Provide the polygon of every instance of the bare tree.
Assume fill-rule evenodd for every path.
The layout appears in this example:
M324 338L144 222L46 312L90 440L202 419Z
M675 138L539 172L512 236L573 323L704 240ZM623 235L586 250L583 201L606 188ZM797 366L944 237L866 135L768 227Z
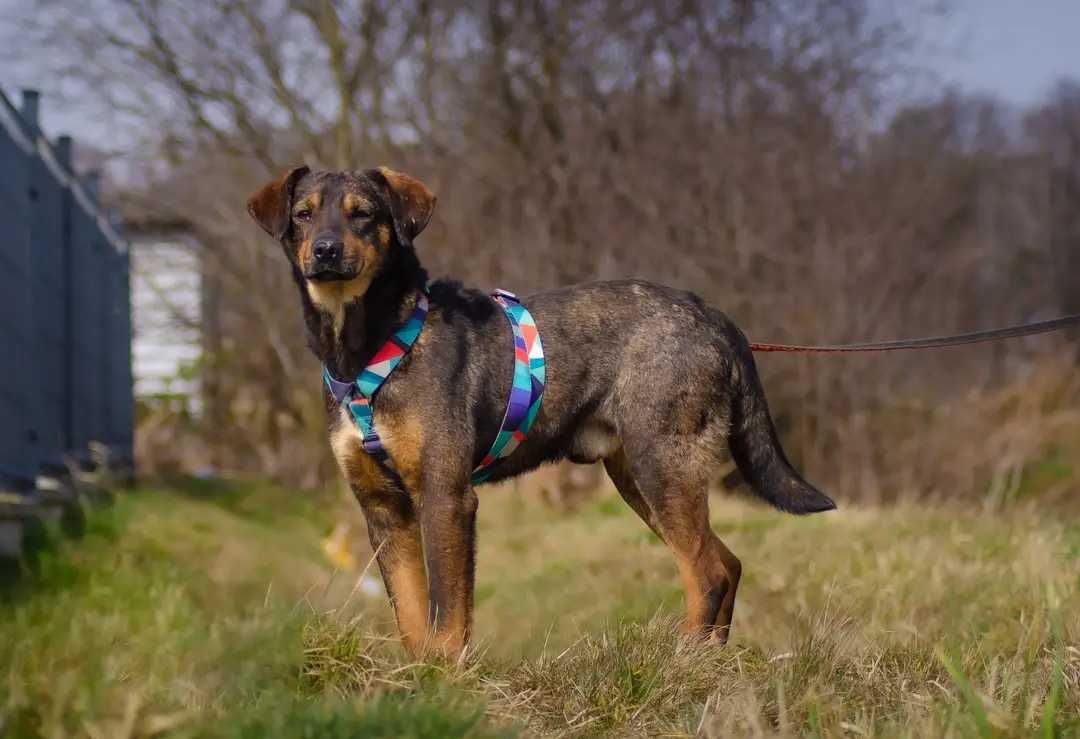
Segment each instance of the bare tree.
M964 330L1031 316L1047 301L1037 285L1054 283L1065 307L1075 305L1078 146L1075 84L1025 120L993 101L947 93L940 99L900 110L882 127L882 100L914 65L910 17L863 0L620 1L522 0L260 0L248 3L92 0L80 5L44 0L20 22L17 44L55 48L54 71L114 121L127 165L120 196L131 219L183 223L200 246L215 320L204 374L213 399L205 430L223 466L315 482L330 469L309 464L322 451L317 371L302 345L302 329L283 262L240 212L245 196L259 181L299 161L336 168L391 164L423 178L440 194L440 208L419 249L432 272L525 291L589 279L642 276L695 290L736 319L753 338L840 341ZM1022 354L1003 349L969 349L934 356L761 360L773 404L786 422L789 446L815 478L849 496L872 489L932 486L934 469L916 479L901 467L927 450L909 442L911 425L880 420L916 398L939 399L1006 379Z

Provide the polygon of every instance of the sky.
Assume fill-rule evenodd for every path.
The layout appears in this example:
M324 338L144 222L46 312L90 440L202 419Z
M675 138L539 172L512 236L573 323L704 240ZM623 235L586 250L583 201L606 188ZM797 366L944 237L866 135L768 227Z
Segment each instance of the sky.
M937 70L943 81L954 83L963 89L992 93L1020 106L1041 100L1055 80L1067 75L1080 78L1080 0L952 0L953 14L932 34L938 37L933 40L941 57Z
M1017 106L1029 105L1042 99L1056 80L1068 74L1080 79L1080 0L941 0L949 9L948 15L925 23L918 29L920 52L916 61L930 68L932 79L925 87L931 94L939 83L952 84L966 91L991 93ZM42 101L45 129L50 136L75 129L84 140L107 134L107 127L89 125L77 110L51 108L47 98ZM17 105L17 88L22 83L35 81L0 76L0 84ZM4 11L20 0L0 0L0 19ZM870 0L885 4L912 0ZM931 5L939 0L921 0ZM924 87L918 84L914 92Z

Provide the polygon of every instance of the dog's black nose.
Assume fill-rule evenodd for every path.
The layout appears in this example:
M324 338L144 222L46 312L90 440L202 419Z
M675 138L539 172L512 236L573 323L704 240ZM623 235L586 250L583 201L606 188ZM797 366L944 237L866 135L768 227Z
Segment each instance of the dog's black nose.
M344 244L340 241L333 238L320 238L315 241L313 248L313 255L315 259L319 264L330 265L334 265L340 260L344 250Z

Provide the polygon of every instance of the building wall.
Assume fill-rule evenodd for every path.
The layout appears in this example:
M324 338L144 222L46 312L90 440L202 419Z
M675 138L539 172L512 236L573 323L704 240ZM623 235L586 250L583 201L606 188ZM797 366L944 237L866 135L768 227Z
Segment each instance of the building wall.
M184 400L193 411L199 411L199 387L196 374L188 370L197 365L202 355L202 282L198 255L190 240L181 235L165 234L138 235L133 241L131 254L132 272L133 353L136 398L140 400L160 399L166 396Z

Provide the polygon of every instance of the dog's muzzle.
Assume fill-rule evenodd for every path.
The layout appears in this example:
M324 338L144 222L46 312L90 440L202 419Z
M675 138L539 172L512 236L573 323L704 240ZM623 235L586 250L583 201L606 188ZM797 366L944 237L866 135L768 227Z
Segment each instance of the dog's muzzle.
M356 276L358 271L355 265L345 265L344 260L345 245L341 240L331 237L323 237L315 240L312 249L312 259L305 272L305 277L310 280L321 281L349 280Z

